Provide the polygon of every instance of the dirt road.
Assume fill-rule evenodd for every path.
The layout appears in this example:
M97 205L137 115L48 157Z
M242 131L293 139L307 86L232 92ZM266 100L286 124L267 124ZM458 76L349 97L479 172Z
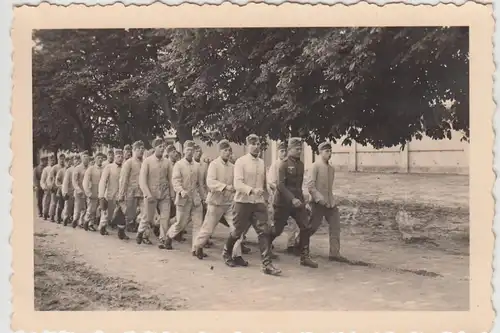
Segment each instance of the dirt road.
M433 208L424 201L415 200L408 206L411 216L422 223L436 243L406 244L399 239L394 224L394 212L401 204L387 198L377 203L373 201L354 201L353 196L342 198L343 225L342 240L343 254L348 258L364 262L366 266L355 266L327 261L328 245L324 230L312 238L312 254L321 266L315 270L298 266L298 258L279 252L285 248L284 237L277 239L277 252L280 256L276 263L284 272L282 277L265 276L259 270L259 257L253 231L248 235L252 252L247 258L251 267L231 269L225 266L220 257L223 239L227 233L227 228L219 227L214 238L215 247L206 251L210 257L202 261L191 256L189 244L175 243L175 251L161 251L156 246L136 245L133 239L127 242L118 240L115 233L105 236L35 219L35 288L36 308L42 310L117 310L121 309L150 310L156 309L223 310L467 310L469 301L468 287L469 269L468 244L465 236L468 232L468 208L460 200L446 199L453 204ZM457 230L457 237L449 237L450 230ZM358 210L355 219L349 212ZM411 188L398 187L408 193ZM392 193L395 199L402 194ZM414 181L414 186L423 186Z

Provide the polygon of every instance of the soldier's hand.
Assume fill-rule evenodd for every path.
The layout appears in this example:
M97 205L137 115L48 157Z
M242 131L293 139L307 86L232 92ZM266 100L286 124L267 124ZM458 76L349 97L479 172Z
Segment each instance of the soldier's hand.
M325 200L323 199L319 199L317 203L323 206L327 207L327 204Z
M69 200L69 195L67 194L66 193L63 197L63 198L65 201Z
M186 198L188 196L188 192L183 190L180 192L180 196L183 198Z
M231 185L226 185L225 190L226 190L230 192L234 191L234 187Z
M108 202L107 201L105 198L100 198L99 201L101 210L103 211L107 210L108 206Z
M297 208L301 206L302 204L302 203L299 199L295 198L292 201L293 206Z
M258 196L262 196L264 194L264 190L259 188L258 189L254 189L253 192L254 193Z
M119 202L123 202L125 199L124 195L120 195L117 200Z

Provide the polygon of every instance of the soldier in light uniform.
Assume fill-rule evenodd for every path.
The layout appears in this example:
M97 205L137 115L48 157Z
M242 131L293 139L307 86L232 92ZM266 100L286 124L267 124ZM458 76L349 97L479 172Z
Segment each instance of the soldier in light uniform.
M235 191L233 186L234 176L234 165L229 160L232 150L229 141L225 140L221 140L218 145L220 156L210 163L207 172L207 184L209 192L207 196L207 211L201 228L197 235L193 246L196 256L200 259L204 259L203 247L209 240L221 218L224 216L226 221L232 226L234 222L234 213L232 209L232 205ZM240 266L246 266L249 264L241 257L241 239L235 243L232 253L234 262Z
M132 157L124 162L122 168L120 175L118 201L126 217L126 224L129 232L133 229L137 215L137 207L142 208L143 195L139 183L139 177L145 148L143 141L135 141L132 146ZM144 215L142 211L140 215Z
M55 179L55 185L57 189L56 196L57 205L56 210L56 220L58 224L62 223L62 212L64 208L65 202L64 197L62 193L62 189L65 171L71 165L72 161L70 157L66 156L64 159L64 166L59 169L56 174Z
M40 185L44 192L42 204L43 208L43 218L48 221L49 217L49 214L52 191L51 191L49 175L51 170L55 163L55 158L52 154L48 159L48 165L43 169L40 182Z
M86 213L84 219L84 224L83 226L86 231L90 230L95 231L97 230L97 219L98 197L98 193L99 185L103 169L102 163L105 156L101 153L97 153L94 159L95 160L95 164L87 168L85 172L82 185L86 195L87 199L87 208Z
M156 212L159 211L160 234L159 236L160 242L159 249L169 249L166 234L169 226L170 216L170 208L171 196L173 196L173 188L170 182L170 173L172 169L169 161L163 157L165 148L163 139L159 138L152 141L154 153L143 161L140 171L140 187L144 196L144 215L140 222L136 238L137 245L143 243L151 244L149 238L151 229Z
M310 258L309 249L309 244L311 232L311 227L308 214L306 208L302 186L304 177L304 164L300 159L303 143L301 138L290 138L288 144L288 150L287 157L279 164L278 173L277 191L273 201L274 215L274 223L271 234L271 242L281 234L290 216L294 218L300 230L299 240L300 254L300 264L312 268L317 268L319 265Z
M267 196L266 171L264 161L258 157L260 152L260 141L258 136L251 134L246 139L248 154L237 159L234 168L234 186L236 191L234 199L234 229L231 230L223 250L223 259L226 265L232 267L236 266L233 256L233 249L235 244L248 230L252 224L257 234L262 262L261 268L263 273L271 275L278 275L282 272L272 264L271 251L270 233L268 221L268 209L266 203Z
M40 160L38 165L34 168L33 173L33 181L37 202L38 216L43 218L43 199L44 191L41 187L40 183L43 170L47 166L48 162L48 158L44 156L45 157L40 157Z
M280 142L278 145L278 159L272 163L268 171L267 177L270 196L270 205L272 209L272 205L273 206L272 202L276 193L277 189L278 172L280 163L286 158L287 153L287 149L286 142ZM288 233L287 248L287 252L291 254L297 254L298 250L299 233L299 229L295 221L291 217L288 221L288 226L289 228ZM272 222L274 218L270 218L270 222Z
M101 210L101 215L99 227L99 231L101 235L107 235L109 234L106 228L113 217L116 207L119 190L119 183L123 159L123 151L120 149L114 149L114 162L107 165L103 170L99 184L99 190L98 194ZM120 239L127 240L129 239L125 232L125 225L121 226L118 226L118 236Z
M62 194L65 200L64 208L63 213L63 224L65 227L69 223L72 218L74 211L74 204L75 200L74 195L74 189L72 179L74 169L77 165L81 163L81 159L78 154L73 156L73 161L72 165L69 165L65 172L63 180L62 190Z
M81 158L81 163L74 167L72 175L72 183L74 190L74 200L75 198L74 210L72 226L75 228L78 226L83 227L84 221L84 216L86 208L86 197L85 192L83 186L83 179L86 171L89 166L90 159L89 158L89 153L86 151L84 151L80 154Z
M127 161L128 159L132 157L132 146L128 144L124 146L123 153L124 159L123 157L123 162Z
M195 142L187 140L184 144L184 157L174 165L173 169L172 180L173 188L176 193L175 197L176 213L176 222L172 225L168 231L167 239L166 243L167 247L171 247L172 239L178 239L181 233L186 227L191 220L193 224L193 231L192 235L193 245L197 234L203 222L203 202L202 198L205 198L204 187L200 185L206 180L201 179L201 174L199 170L199 165L194 161L193 156L195 146ZM192 250L194 255L194 247Z
M327 222L329 226L329 260L343 262L348 262L348 260L340 255L340 215L333 193L333 186L335 175L334 167L329 162L331 155L331 144L324 142L318 146L320 157L313 164L310 169L308 178L307 187L311 197L311 221L312 235L316 232L324 218Z
M113 163L114 161L114 153L113 149L109 149L107 153L107 158L102 164L103 168L107 165Z
M59 170L64 168L65 158L65 154L60 154L57 159L57 163L50 169L48 177L46 182L47 186L50 190L51 194L51 198L50 202L49 213L50 221L55 223L55 216L58 203L59 199L58 192L58 188L56 184L56 177Z

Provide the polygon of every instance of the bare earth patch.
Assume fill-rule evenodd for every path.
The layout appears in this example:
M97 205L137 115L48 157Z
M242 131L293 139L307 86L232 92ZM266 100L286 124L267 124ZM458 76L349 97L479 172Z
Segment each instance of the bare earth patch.
M65 254L45 246L40 238L50 237L50 234L42 234L35 234L34 267L35 287L35 310L40 311L50 311L133 310L176 310L182 307L181 300L173 299L162 299L143 290L142 286L130 280L126 280L115 276L106 276L96 271L76 258L68 258L69 254Z

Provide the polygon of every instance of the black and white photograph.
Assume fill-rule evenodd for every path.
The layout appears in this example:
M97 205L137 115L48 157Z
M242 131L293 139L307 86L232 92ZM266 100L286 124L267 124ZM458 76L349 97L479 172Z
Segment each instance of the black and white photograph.
M142 310L469 310L469 28L440 26L398 27L155 29L46 29L32 31L34 269L35 309L43 311Z

